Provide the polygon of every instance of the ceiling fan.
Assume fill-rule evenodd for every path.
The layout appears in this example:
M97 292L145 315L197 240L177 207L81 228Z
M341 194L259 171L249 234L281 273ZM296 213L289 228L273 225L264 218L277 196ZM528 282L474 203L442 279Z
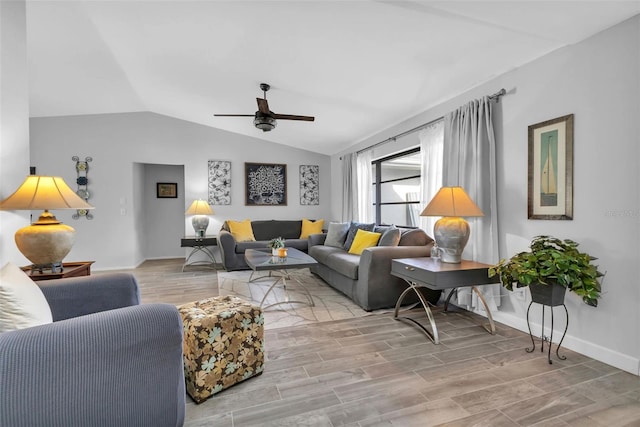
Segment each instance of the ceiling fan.
M316 119L312 116L306 116L283 114L277 114L271 111L270 111L266 97L266 92L270 89L270 85L266 83L261 83L260 88L263 92L263 98L256 98L258 106L258 110L253 115L249 114L214 114L214 116L221 117L254 117L254 124L256 128L260 129L264 132L270 131L275 128L277 124L276 119L306 121L313 121Z

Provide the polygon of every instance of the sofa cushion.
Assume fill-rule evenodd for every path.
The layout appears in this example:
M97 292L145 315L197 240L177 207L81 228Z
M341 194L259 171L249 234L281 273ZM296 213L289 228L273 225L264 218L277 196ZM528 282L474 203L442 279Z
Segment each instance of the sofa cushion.
M238 242L255 241L252 225L251 221L248 219L243 221L233 221L231 220L227 221L227 224L231 233L236 241Z
M336 253L345 253L344 249L328 246L320 245L316 245L309 248L309 255L317 261L322 264L332 267L329 260L331 256Z
M259 240L255 241L237 242L235 246L235 253L244 253L248 249L268 249L268 241L264 240L262 241ZM308 251L308 239L285 239L285 247L291 247L306 252Z
M324 224L324 220L320 220L312 221L306 219L302 219L301 228L301 233L299 237L301 239L306 239L309 235L314 234L318 234L322 233L322 231Z
M282 237L286 239L298 239L301 234L301 230L302 220L257 220L252 222L253 233L256 240L269 240L276 237Z
M335 271L351 279L356 280L358 279L358 272L360 260L360 255L349 254L343 250L338 250L329 256L328 263L324 264L326 265Z
M401 233L399 229L393 225L385 230L382 235L378 243L378 246L398 246L401 237Z
M285 247L288 247L295 248L304 252L308 252L308 239L286 239L285 242Z
M13 263L7 263L0 271L0 333L20 329L51 323L53 322L51 309L43 293L35 282L28 277L27 274Z
M358 230L351 246L348 253L356 255L360 255L364 249L378 245L381 235L380 233L370 232L362 230Z
M347 222L341 223L331 222L328 227L327 236L323 245L330 246L339 248L343 248L349 229L351 223Z
M267 247L267 241L247 241L245 242L237 242L235 246L235 252L238 253L243 253L248 249L263 249L271 251Z
M343 248L347 251L349 250L352 244L356 234L359 229L366 231L373 231L375 224L373 223L369 224L363 223L351 222Z
M403 232L399 241L398 246L423 246L427 245L433 241L422 229L410 229Z

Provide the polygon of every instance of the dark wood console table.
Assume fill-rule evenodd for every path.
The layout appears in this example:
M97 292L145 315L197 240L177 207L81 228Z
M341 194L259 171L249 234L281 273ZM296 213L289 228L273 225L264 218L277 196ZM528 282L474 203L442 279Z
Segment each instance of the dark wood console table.
M490 311L485 299L475 285L479 285L496 283L496 279L487 277L489 265L472 261L464 260L459 264L447 263L428 257L423 258L408 258L392 260L392 267L391 274L405 280L409 286L400 296L395 306L394 317L397 320L409 321L417 326L436 344L440 343L437 327L428 303L420 291L421 287L437 290L451 289L446 299L445 312L452 294L460 287L471 287L484 307L489 321L489 326L483 326L492 334L496 334L495 325ZM399 316L398 312L406 295L412 291L416 293L422 304L430 324L431 331L413 318Z
M196 236L186 236L181 239L181 247L188 247L192 248L182 267L183 273L186 266L195 266L199 265L215 269L216 261L215 254L208 248L211 246L217 246L217 236L206 236L202 237ZM190 262L191 258L199 252L203 253L208 259L206 260Z
M62 272L56 272L54 273L45 269L41 272L37 270L32 270L30 266L21 267L33 281L38 281L47 280L71 277L88 276L91 274L91 266L95 261L87 261L85 262L70 262L62 264L63 268Z

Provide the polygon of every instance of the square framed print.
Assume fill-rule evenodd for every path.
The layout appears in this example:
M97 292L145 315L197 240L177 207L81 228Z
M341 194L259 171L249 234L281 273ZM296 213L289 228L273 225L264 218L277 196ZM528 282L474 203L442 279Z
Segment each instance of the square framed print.
M287 173L286 164L245 163L245 175L246 193L245 204L248 206L287 206Z
M528 127L528 219L556 220L573 220L573 136L574 116L572 114L535 124Z
M157 198L177 198L178 196L177 183L160 183L159 181L156 185Z

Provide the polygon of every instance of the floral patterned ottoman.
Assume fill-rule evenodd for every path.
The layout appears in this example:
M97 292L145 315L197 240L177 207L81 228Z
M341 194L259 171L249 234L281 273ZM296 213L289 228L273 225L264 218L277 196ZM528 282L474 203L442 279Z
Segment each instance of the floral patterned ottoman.
M264 321L261 309L237 297L226 296L210 298L182 305L178 307L183 320L184 334L184 367L187 393L199 404L215 394L241 381L262 373L264 360Z

